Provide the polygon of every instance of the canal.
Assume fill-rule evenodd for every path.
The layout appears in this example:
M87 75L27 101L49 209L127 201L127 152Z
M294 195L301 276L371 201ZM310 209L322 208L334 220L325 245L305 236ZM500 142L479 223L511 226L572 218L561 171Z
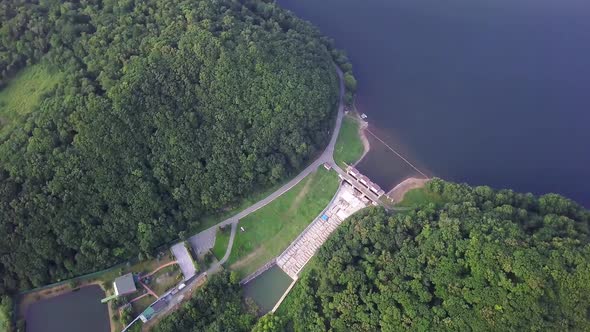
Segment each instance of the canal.
M266 313L272 310L275 305L293 281L289 276L276 265L275 265L259 276L244 285L244 296L253 299L261 309L262 313Z
M105 294L100 287L96 285L81 288L81 289L51 298L38 301L29 306L25 315L27 332L95 332L110 332L109 318L107 305L100 302Z
M319 27L323 34L335 39L337 47L346 50L352 61L358 82L357 108L367 114L371 130L427 173L454 181L537 193L558 192L590 207L590 182L583 180L590 178L590 129L590 96L588 92L590 85L590 1L584 0L364 0L278 0L279 4ZM358 168L386 190L414 172L376 142L372 142L372 150Z

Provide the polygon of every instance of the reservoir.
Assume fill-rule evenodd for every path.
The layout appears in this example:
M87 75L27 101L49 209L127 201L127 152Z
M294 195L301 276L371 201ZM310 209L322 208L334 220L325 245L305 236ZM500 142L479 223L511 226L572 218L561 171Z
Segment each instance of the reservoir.
M368 116L370 130L427 174L453 181L540 194L554 192L567 196L586 206L590 206L590 70L590 1L584 0L332 0L279 0L279 4L319 27L322 33L334 39L337 47L347 50L358 82L357 109ZM373 148L358 168L386 190L416 172L369 135Z
M244 296L253 299L259 307L262 313L264 314L272 310L275 305L293 281L282 269L275 265L244 285Z
M81 289L51 298L41 300L29 306L25 315L26 319L26 332L51 332L55 331L66 332L110 332L109 318L107 304L103 304L99 301L106 295L98 285L93 285L81 288Z

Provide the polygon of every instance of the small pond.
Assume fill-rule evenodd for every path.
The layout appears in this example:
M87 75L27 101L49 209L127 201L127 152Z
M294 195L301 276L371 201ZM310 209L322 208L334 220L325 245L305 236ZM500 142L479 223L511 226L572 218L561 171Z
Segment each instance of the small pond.
M109 318L107 304L103 304L99 301L106 295L99 286L95 285L81 288L81 289L51 298L42 300L32 304L28 308L26 314L26 332L78 332L82 331L87 332L110 332Z
M275 265L251 281L244 285L244 295L253 299L258 305L263 313L266 313L272 310L272 309L293 281L282 269Z

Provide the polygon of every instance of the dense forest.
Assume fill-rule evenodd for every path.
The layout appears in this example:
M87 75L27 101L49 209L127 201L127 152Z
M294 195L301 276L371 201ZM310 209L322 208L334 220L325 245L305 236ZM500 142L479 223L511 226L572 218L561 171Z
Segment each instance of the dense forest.
M60 1L56 0L0 0L0 84L4 84L21 69L35 62L56 68L62 77L56 87L41 100L40 104L0 141L0 294L42 285L99 269L136 257L149 257L157 247L197 228L201 217L219 211L258 188L274 184L321 150L329 137L337 99L337 80L333 60L350 72L345 55L332 47L331 41L319 35L318 31L270 1L244 0L119 0ZM352 92L356 83L349 73L347 86Z
M257 306L245 304L242 297L242 292L237 275L224 272L215 275L200 289L196 291L192 298L179 309L164 318L153 330L157 332L175 332L182 331L186 332L215 331L251 331L256 321Z
M519 194L508 190L494 191L487 187L472 187L433 180L426 188L439 204L430 203L414 210L393 215L380 208L364 210L348 219L320 249L313 266L298 283L279 311L285 328L296 331L394 331L403 330L426 331L448 330L459 331L520 331L524 330L577 331L590 331L590 256L589 231L590 213L571 201L552 193L538 198L530 194Z

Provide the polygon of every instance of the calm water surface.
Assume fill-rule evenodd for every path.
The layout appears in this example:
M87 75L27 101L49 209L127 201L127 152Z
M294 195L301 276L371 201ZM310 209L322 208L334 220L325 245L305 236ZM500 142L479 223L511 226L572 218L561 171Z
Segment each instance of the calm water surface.
M335 39L337 46L346 50L351 58L359 84L357 108L369 116L370 129L427 173L450 180L537 193L556 192L572 198L586 206L590 206L590 1L582 0L323 0L279 0L280 4L313 23L325 34ZM387 190L414 171L373 141L373 150L358 167Z
M251 281L244 285L244 296L252 298L258 305L264 314L271 311L280 298L284 293L293 280L283 271L279 267L275 265Z
M28 309L26 315L26 332L110 332L108 309L106 304L99 303L105 294L98 285L82 287L80 290L37 302L31 305Z

